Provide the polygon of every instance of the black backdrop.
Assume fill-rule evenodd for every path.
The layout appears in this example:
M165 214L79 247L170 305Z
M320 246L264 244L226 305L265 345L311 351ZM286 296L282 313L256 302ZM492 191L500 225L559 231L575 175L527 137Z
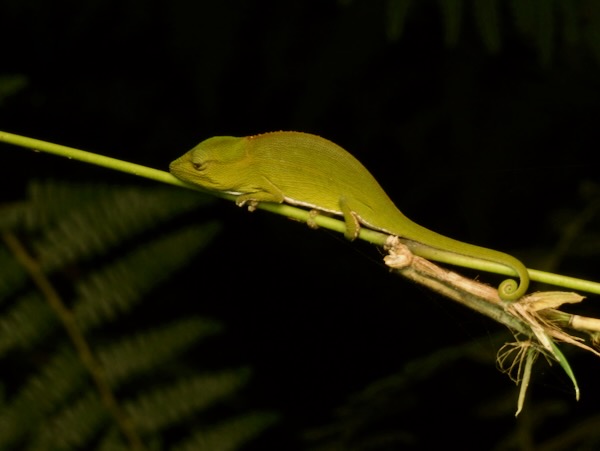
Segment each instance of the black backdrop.
M440 2L412 2L401 35L390 37L390 12L383 1L317 1L137 2L129 0L76 2L6 1L0 6L1 74L24 76L25 86L0 104L0 129L100 153L162 169L197 142L214 135L245 135L275 130L299 130L320 134L347 148L370 169L407 216L434 230L462 240L511 252L533 267L544 268L568 220L587 205L582 192L597 182L599 71L589 30L594 7L579 7L579 40L570 40L562 9L553 10L553 29L539 38L535 20L529 33L521 30L506 3L499 4L497 42L481 31L490 25L465 3L456 44L448 45ZM168 288L172 296L187 296L191 311L217 316L228 325L228 338L218 351L226 361L244 361L257 369L257 378L247 396L284 414L282 422L257 447L304 448L320 442L300 439L309 431L336 421L335 409L373 381L406 370L405 364L448 346L472 341L493 358L496 348L491 339L500 328L488 320L386 273L378 250L260 212L251 215L224 202L215 211L224 220L226 233L203 258L201 267L191 267ZM512 417L517 389L492 366L459 361L405 392L394 392L361 405L357 410L383 416L370 432L410 429L424 443L442 440L491 449L520 426ZM29 179L43 178L140 184L126 175L4 145L0 150L2 201L19 200ZM570 413L559 421L563 429L597 413L597 360L576 354L572 361L583 391L583 400L575 405L569 383L558 371L542 364L530 394L534 402L557 403ZM573 255L553 270L598 280L597 255ZM397 413L394 396L419 399L410 409ZM538 438L541 443L558 431L551 418ZM491 411L505 399L511 406L496 417Z

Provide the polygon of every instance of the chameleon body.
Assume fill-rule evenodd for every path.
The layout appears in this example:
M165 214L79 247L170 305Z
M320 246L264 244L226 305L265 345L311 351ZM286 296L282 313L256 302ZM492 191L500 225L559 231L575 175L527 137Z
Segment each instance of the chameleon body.
M416 254L431 259L450 254L458 254L471 260L496 262L510 268L520 279L519 285L513 280L507 279L499 286L499 294L502 299L510 301L518 299L527 291L529 280L527 268L517 259L505 253L469 244L446 237L414 223L399 210L367 169L354 157L335 143L315 135L298 132L272 132L248 137L215 137L207 139L170 164L170 172L179 179L198 185L206 189L235 195L237 205L249 204L251 208L260 202L286 203L336 215L343 216L346 226L345 236L350 239L357 238L361 226L405 238L408 247Z

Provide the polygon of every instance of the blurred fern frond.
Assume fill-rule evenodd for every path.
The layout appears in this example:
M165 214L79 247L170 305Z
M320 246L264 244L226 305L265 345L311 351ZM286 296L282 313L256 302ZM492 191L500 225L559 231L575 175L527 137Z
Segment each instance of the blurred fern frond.
M0 77L0 105L3 104L5 99L11 96L16 94L27 86L28 82L27 77L21 74L2 74Z
M453 47L458 44L461 27L464 27L465 17L470 18L478 32L485 48L490 52L498 52L502 46L502 42L513 30L537 52L540 64L545 65L550 64L557 49L571 49L577 46L584 48L600 62L600 5L596 2L581 0L478 0L474 1L456 0L438 0L433 7L439 9L444 30L444 41L447 46ZM395 41L401 37L405 24L418 9L434 4L434 2L419 2L408 0L388 0L385 12L386 31L389 38Z
M188 358L190 353L224 330L220 321L189 311L189 306L177 303L177 295L162 289L168 279L211 243L220 228L215 222L194 222L191 226L177 218L210 202L207 197L177 189L79 185L56 182L35 183L30 186L28 200L0 209L0 229L5 243L0 248L0 345L0 450L152 449L193 449L194 444L224 440L224 444L209 449L237 449L275 421L274 413L222 406L249 382L251 369L234 364L223 369ZM41 278L57 293L53 301L36 281Z

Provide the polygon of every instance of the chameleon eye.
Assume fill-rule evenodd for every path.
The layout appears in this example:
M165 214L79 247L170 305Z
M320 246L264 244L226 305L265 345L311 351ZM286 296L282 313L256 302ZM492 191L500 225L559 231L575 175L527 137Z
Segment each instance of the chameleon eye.
M201 163L194 163L193 161L192 165L195 170L200 171L204 169L204 165Z

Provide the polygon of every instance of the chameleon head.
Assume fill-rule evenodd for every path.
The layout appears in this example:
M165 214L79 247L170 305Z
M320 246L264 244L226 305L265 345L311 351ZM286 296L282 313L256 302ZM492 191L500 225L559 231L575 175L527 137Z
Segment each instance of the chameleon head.
M240 178L240 173L249 169L246 161L247 153L244 145L243 138L229 137L213 137L202 142L179 158L170 163L169 170L174 176L184 181L196 184L210 190L223 191L236 191L236 183Z

